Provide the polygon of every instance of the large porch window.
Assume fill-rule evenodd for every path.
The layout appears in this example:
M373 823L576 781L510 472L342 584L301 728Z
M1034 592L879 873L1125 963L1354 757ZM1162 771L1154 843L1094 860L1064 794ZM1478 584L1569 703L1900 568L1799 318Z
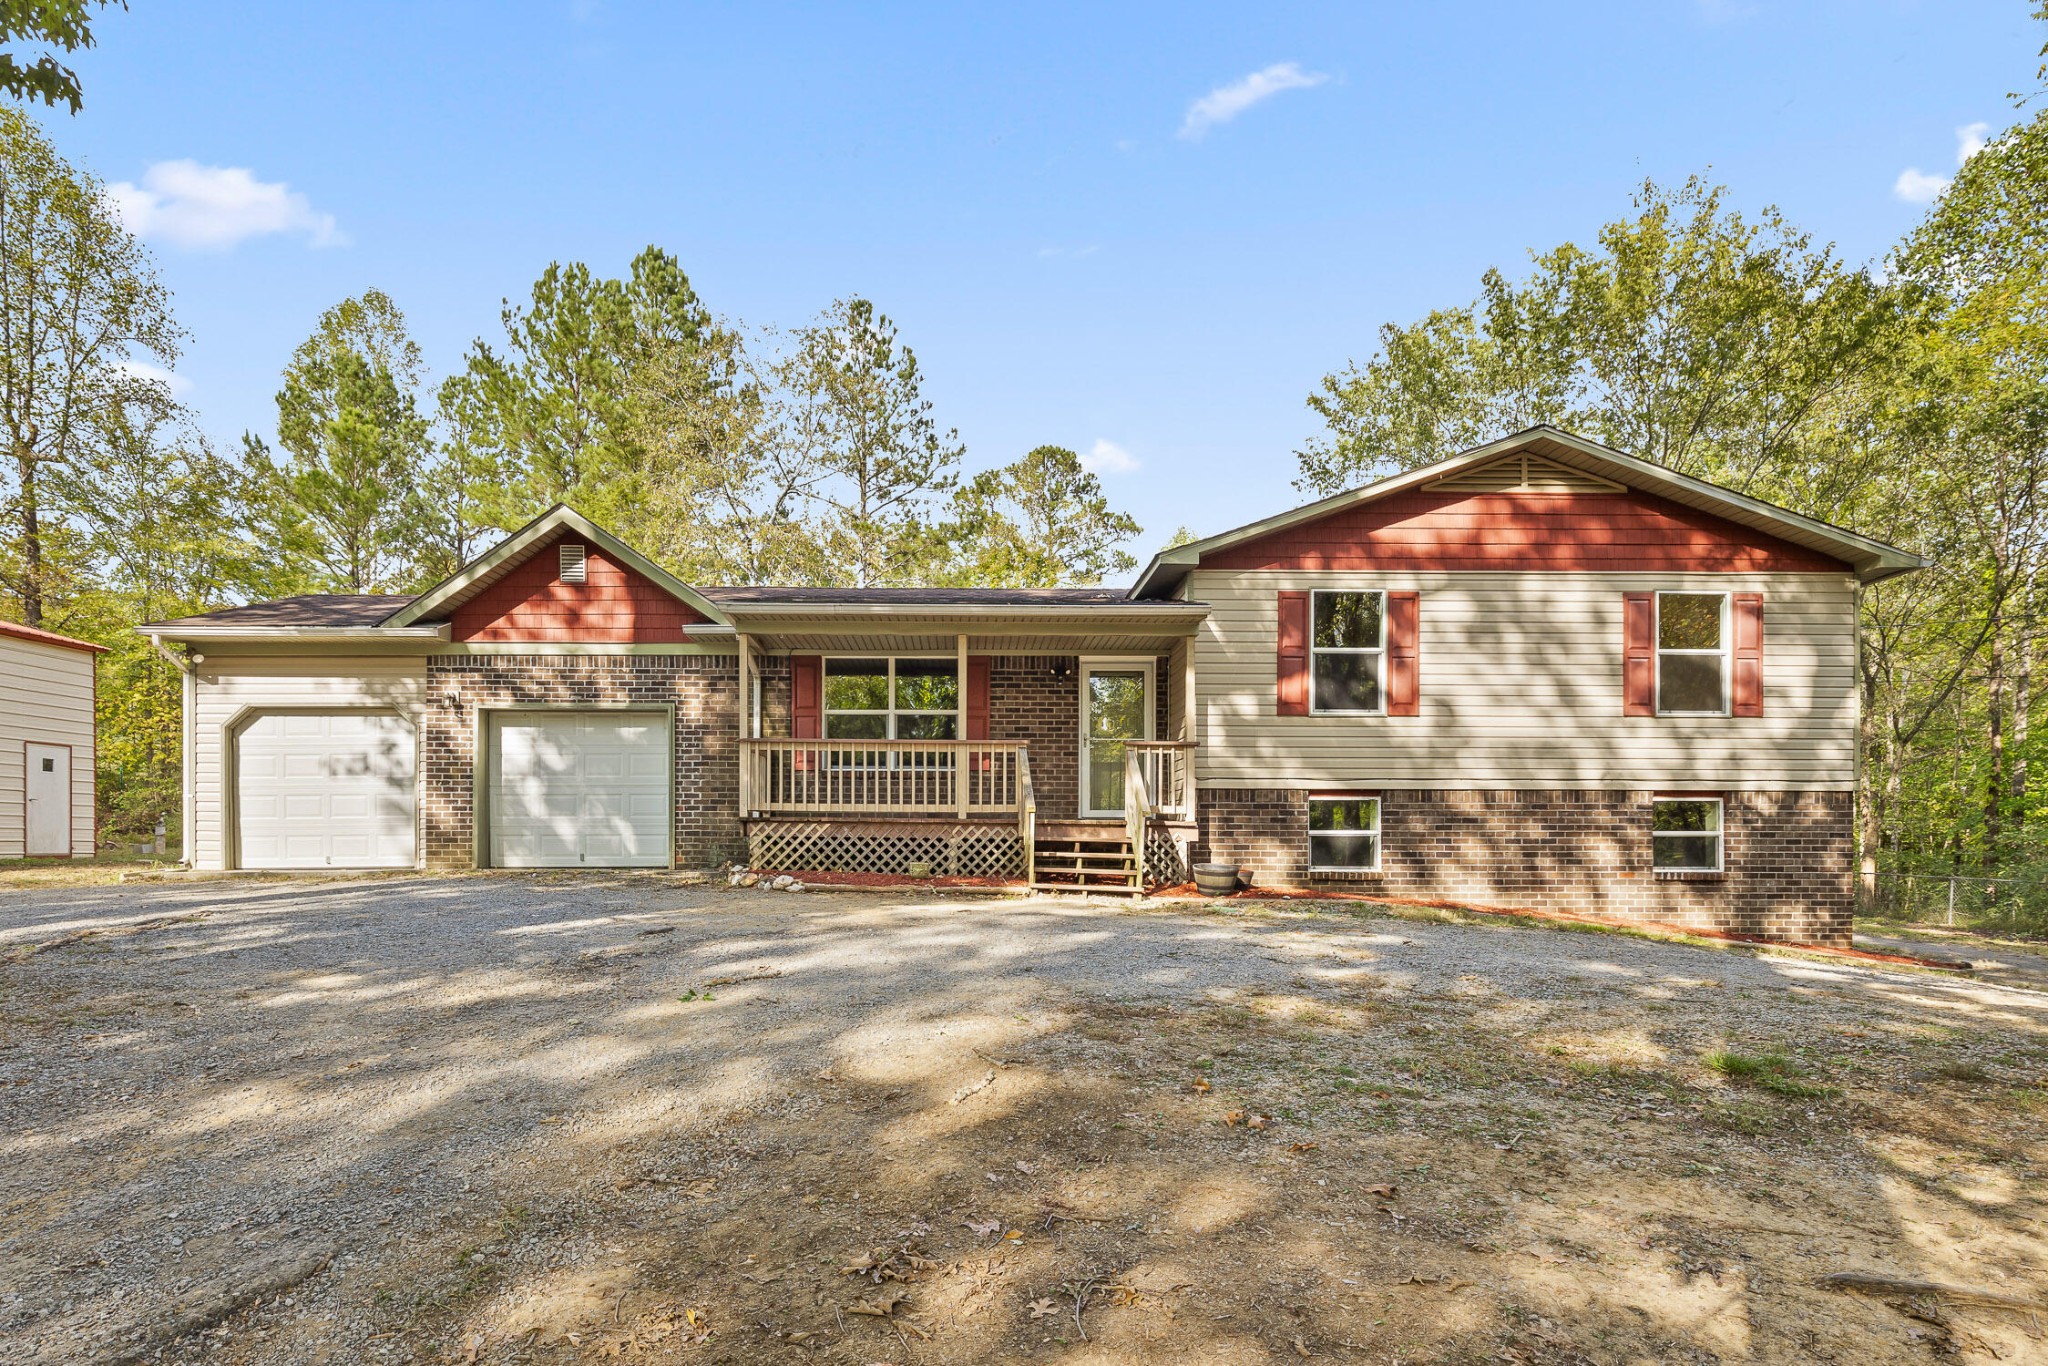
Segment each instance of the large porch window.
M950 658L834 658L824 660L824 738L838 740L952 740L960 738L960 698L957 660Z

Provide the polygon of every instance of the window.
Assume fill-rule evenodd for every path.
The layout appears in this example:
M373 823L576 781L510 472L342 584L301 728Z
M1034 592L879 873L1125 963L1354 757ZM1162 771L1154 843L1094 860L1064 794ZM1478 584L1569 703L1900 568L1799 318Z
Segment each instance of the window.
M1311 871L1350 872L1371 872L1379 869L1379 799L1375 797L1310 797L1309 802L1309 860Z
M959 737L959 684L955 659L829 658L824 661L824 736L829 739L868 740L951 740Z
M1726 594L1661 592L1657 596L1657 709L1660 714L1727 714Z
M1654 802L1653 831L1653 869L1658 872L1717 872L1722 870L1722 801L1717 798L1688 798L1684 799L1659 799Z
M1318 713L1373 713L1383 710L1384 594L1377 591L1315 591L1312 595L1311 665L1312 711Z

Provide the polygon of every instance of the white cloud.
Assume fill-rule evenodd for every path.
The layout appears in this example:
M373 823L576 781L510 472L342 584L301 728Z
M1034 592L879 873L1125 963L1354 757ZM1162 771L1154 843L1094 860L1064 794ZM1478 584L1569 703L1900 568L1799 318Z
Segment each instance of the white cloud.
M162 384L174 399L181 399L193 389L192 381L152 362L138 359L128 359L118 363L116 368L133 377Z
M280 182L262 182L247 168L204 166L188 158L151 164L138 185L123 181L108 187L107 196L129 229L137 235L187 249L225 250L248 238L273 234L303 234L312 248L349 245L332 214L315 211L305 195Z
M1090 449L1079 457L1084 469L1093 474L1123 474L1133 472L1139 468L1139 461L1125 449L1106 439L1098 438Z
M1896 197L1908 203L1923 204L1934 202L1948 186L1949 178L1940 175L1925 173L1915 168L1909 167L1901 172L1894 184L1893 192Z
M1183 139L1200 140L1211 127L1232 120L1255 105L1288 90L1314 88L1330 79L1325 73L1304 72L1297 62L1275 64L1212 91L1191 103L1178 134Z
M1894 195L1905 202L1920 204L1931 203L1946 190L1950 182L1950 177L1920 171L1917 167L1909 167L1900 173L1893 187ZM1959 168L1987 145L1990 124L1979 121L1955 129L1957 141L1956 163Z

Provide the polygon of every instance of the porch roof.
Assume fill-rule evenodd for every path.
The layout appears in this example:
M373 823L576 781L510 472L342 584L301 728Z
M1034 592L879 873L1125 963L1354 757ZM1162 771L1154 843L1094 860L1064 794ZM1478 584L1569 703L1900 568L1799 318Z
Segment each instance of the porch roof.
M859 597L825 601L793 596L743 603L728 597L720 602L738 632L768 651L873 651L879 653L954 653L962 635L973 653L1145 653L1162 650L1195 633L1209 612L1207 604L1172 601L1132 601L1114 590L876 590L843 590ZM941 593L956 594L962 601L937 600ZM811 595L825 590L805 589L784 591Z

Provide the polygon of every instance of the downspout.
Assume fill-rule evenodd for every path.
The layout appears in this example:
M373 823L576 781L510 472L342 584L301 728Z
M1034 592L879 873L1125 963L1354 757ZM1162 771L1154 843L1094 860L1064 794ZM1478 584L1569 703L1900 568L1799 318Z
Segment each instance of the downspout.
M153 648L176 668L181 676L181 798L180 864L187 869L196 868L196 776L195 772L197 681L196 672L184 657L164 645L160 635L152 634L147 637Z

